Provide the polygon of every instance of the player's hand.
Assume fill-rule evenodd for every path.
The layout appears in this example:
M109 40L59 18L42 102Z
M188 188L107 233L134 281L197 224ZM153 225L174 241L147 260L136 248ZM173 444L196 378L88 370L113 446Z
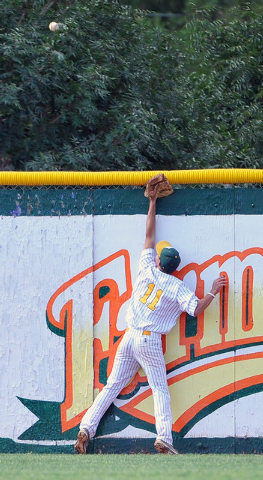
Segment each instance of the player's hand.
M215 280L214 281L212 286L211 293L215 295L220 291L223 286L227 285L227 278L226 280L225 276L221 276Z
M154 186L156 187L151 187L151 188L148 193L149 202L150 201L156 201L157 197L158 189L158 185Z

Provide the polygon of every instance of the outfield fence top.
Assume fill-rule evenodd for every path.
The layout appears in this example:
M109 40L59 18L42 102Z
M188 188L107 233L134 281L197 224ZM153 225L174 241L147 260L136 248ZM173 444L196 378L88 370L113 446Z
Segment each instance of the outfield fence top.
M263 169L205 169L201 170L173 170L168 171L164 170L154 171L115 171L93 172L47 171L28 172L14 171L0 171L0 186L4 187L11 186L65 186L99 187L122 186L141 187L145 185L150 178L160 173L164 174L172 185L213 185L256 184L260 185L263 184Z

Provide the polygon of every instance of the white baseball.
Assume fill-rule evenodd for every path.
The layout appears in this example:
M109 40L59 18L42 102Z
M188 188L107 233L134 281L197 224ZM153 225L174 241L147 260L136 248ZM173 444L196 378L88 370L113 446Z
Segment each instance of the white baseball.
M59 24L56 22L52 22L49 24L49 28L51 31L55 31L59 29Z

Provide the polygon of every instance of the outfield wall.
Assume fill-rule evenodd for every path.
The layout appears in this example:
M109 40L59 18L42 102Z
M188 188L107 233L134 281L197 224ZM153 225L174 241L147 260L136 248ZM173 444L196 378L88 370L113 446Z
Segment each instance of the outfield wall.
M40 189L24 189L0 190L1 322L0 354L1 366L0 452L57 452L72 453L80 418L104 385L111 370L115 353L125 329L125 314L137 272L139 259L144 242L148 202L141 189ZM163 341L172 406L174 445L182 452L263 452L263 301L262 297L263 269L263 190L259 188L191 189L177 189L172 196L158 200L156 241L167 239L179 250L182 260L177 275L200 296L210 290L213 280L224 272L230 283L199 318L181 316L176 326ZM140 370L102 419L96 438L90 443L89 452L152 452L155 433L152 395L143 371Z

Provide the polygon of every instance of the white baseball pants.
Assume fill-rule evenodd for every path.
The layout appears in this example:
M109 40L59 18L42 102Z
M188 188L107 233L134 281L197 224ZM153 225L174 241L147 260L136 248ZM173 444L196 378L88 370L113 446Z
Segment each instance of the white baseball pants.
M93 404L87 411L83 417L79 428L87 429L91 439L95 434L100 420L111 404L116 398L124 387L129 383L141 366L147 377L149 385L152 390L153 396L157 437L172 445L172 417L170 396L167 383L166 374L166 368L162 349L161 334L151 332L151 335L144 335L142 330L130 328L126 331L117 351L112 371L105 386L96 398Z

